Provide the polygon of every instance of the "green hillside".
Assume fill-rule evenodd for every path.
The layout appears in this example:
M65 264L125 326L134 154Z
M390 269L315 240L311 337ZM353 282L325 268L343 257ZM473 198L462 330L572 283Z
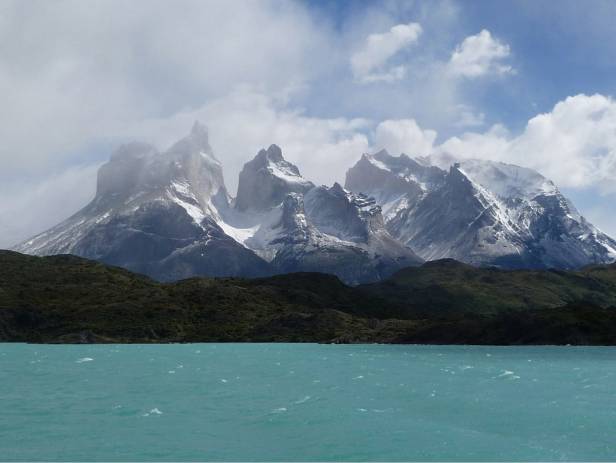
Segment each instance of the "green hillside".
M23 342L252 342L260 341L311 342L346 342L499 344L616 344L616 266L593 267L576 272L537 271L507 271L475 268L453 261L441 261L403 270L384 282L356 287L346 286L333 276L314 273L298 273L251 280L230 278L219 279L197 278L166 284L117 268L73 256L32 257L9 251L0 251L0 340Z

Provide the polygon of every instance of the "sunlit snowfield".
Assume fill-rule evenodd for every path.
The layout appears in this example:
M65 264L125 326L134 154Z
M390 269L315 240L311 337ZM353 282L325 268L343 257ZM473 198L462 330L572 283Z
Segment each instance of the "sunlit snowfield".
M0 460L465 460L616 460L616 348L395 346L255 344L128 345L93 345L53 346L0 344Z

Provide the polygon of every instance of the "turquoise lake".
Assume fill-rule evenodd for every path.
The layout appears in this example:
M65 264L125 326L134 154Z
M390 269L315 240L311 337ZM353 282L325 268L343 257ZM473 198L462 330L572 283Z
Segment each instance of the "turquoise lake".
M616 348L594 347L497 347L271 344L91 345L59 346L0 344L0 460L162 460L253 460L386 461L409 460L616 460Z

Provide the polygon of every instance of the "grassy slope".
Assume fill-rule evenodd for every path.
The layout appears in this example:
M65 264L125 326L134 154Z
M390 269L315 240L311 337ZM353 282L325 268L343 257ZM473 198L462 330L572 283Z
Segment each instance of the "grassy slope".
M274 277L270 286L268 280L216 279L191 279L172 284L162 284L127 271L72 256L32 257L10 252L0 252L0 339L18 341L102 342L107 341L139 342L238 341L369 341L377 338L388 342L398 338L410 322L393 323L372 321L339 311L336 307L348 307L353 291L331 276L316 274L301 274L294 276L312 288L332 287L332 293L317 294L301 285L296 290L284 283L286 277ZM342 302L335 303L338 291Z
M0 340L39 342L179 342L202 341L283 341L465 343L488 344L616 344L616 293L616 266L593 267L579 272L535 272L477 269L451 261L442 261L400 271L386 282L353 288L347 287L335 277L321 274L293 274L253 280L195 278L171 284L162 284L127 271L72 256L33 257L0 250Z
M395 309L387 315L405 318L422 314L431 317L465 312L477 314L492 315L508 311L543 309L560 307L581 302L602 307L616 306L616 265L591 267L576 272L554 271L515 271L492 268L477 268L451 260L429 262L421 267L403 269L384 282L366 286L361 289L373 296L386 298Z

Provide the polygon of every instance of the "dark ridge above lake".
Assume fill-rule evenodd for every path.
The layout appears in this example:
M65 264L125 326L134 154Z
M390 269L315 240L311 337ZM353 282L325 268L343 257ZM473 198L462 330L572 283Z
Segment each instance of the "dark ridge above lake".
M228 278L193 278L173 283L161 283L139 274L71 255L36 257L0 250L0 342L70 343L272 342L491 344L513 345L532 344L616 344L616 265L591 266L577 271L536 270L532 271L477 268L448 259L403 269L382 282L352 287L344 284L335 276L317 273L294 273L254 279Z

